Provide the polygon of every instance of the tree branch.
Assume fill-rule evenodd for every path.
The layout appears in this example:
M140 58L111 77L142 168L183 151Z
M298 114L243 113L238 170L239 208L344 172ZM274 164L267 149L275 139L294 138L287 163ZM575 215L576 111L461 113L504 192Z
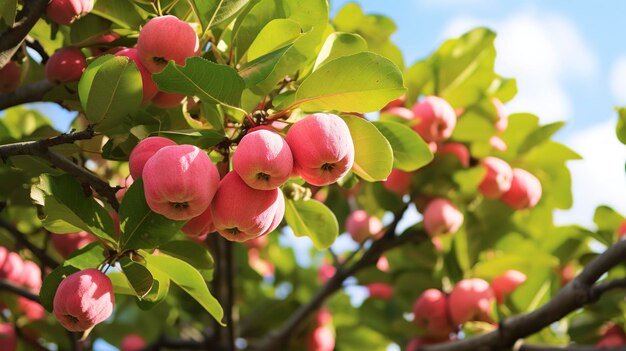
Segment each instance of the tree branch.
M286 346L291 336L295 335L298 330L313 312L317 310L327 298L337 291L341 289L345 280L359 271L367 267L375 265L382 254L386 251L410 242L420 242L429 238L427 234L421 230L407 232L400 236L395 235L396 228L406 209L404 208L395 215L394 220L387 228L383 237L373 243L369 249L353 264L348 267L346 262L338 268L334 276L329 279L315 294L307 304L300 306L282 326L276 330L270 333L256 345L253 349L259 351L284 349Z
M534 311L509 318L501 322L499 329L488 333L457 341L433 345L425 346L418 350L423 351L483 351L510 349L519 340L525 337L536 333L553 323L561 319L573 311L587 304L597 301L601 294L611 289L624 287L624 283L621 279L604 282L594 285L602 275L618 264L623 262L626 255L626 241L619 241L589 263L578 276L558 292L556 296L547 303Z
M25 0L23 9L18 15L20 19L15 24L12 28L9 28L0 34L0 68L4 67L19 47L24 39L45 11L47 7L49 0Z
M3 228L13 236L18 243L28 249L46 266L54 269L58 266L58 262L57 262L52 258L42 249L38 247L28 240L25 234L20 231L14 226L2 218L0 218L0 228Z
M580 346L576 345L560 346L562 347L556 346L532 345L528 344L521 344L521 346L513 348L513 351L598 351L599 349L594 346ZM602 349L609 351L626 351L626 347L617 347L615 348Z
M34 83L18 87L15 91L4 93L0 93L0 111L10 107L30 102L41 101L46 93L52 89L55 85L46 80L42 80Z
M0 290L5 290L11 292L28 299L35 302L40 303L39 295L33 293L29 290L3 279L0 279Z
M72 143L78 140L92 139L96 134L90 126L86 130L79 132L65 133L48 139L10 144L0 145L0 157L4 160L12 156L23 155L33 155L45 159L60 169L77 179L80 183L88 185L103 197L107 199L111 206L116 210L120 207L115 194L119 188L117 187L111 187L108 183L86 169L72 162L67 158L49 148L58 144Z

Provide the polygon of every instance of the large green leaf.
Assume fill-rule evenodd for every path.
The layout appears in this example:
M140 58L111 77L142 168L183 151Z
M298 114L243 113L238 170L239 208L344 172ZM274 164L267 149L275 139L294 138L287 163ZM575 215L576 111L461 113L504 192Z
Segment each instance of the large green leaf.
M146 259L151 266L169 275L170 279L193 298L223 326L222 320L224 315L223 310L219 303L210 292L205 281L199 271L188 263L184 261L164 254L147 256Z
M185 241L178 240L174 241L171 241L160 246L159 250L162 252L174 257L181 259L189 263L199 269L213 269L214 265L214 261L208 250L204 247L190 241Z
M372 123L365 119L350 115L343 116L343 118L350 130L355 149L355 157L352 171L365 180L370 182L386 180L392 169L394 161L392 146L384 136Z
M105 1L97 1L94 6L92 13L107 19L118 25L128 29L134 29L138 30L140 26L144 24L147 13L139 8L133 5L133 2L125 0L109 0Z
M243 79L239 76L235 69L229 66L214 63L199 57L193 57L186 60L186 66L180 66L171 61L162 72L153 75L153 79L161 91L196 96L202 100L211 103L216 103L238 107L241 98L241 94L245 86Z
M618 113L618 119L616 127L616 133L618 140L624 144L626 144L626 108L621 107L623 108L615 108Z
M45 217L42 221L43 226L52 232L59 233L65 233L74 232L78 229L87 231L110 243L116 241L116 236L113 221L107 210L100 205L93 197L85 195L83 188L71 175L52 176L44 174L39 177L39 183L33 186L31 190L31 197L38 204L43 206Z
M390 101L402 95L406 90L403 85L402 73L392 62L385 58L376 54L368 52L363 52L352 55L340 57L330 61L321 66L304 80L296 92L295 99L303 110L310 111L336 110L350 112L366 112L377 111Z
M317 200L297 201L286 199L286 206L285 219L287 223L291 228L296 236L306 236L310 238L317 249L321 250L329 247L333 244L339 233L339 228L337 220L334 214L323 204Z
M175 235L185 222L183 221L174 221L152 211L146 202L143 187L143 183L142 179L137 179L130 187L125 194L121 204L119 213L120 217L120 246L121 250L139 249L148 249L155 248L168 241Z
M142 264L133 261L126 257L125 257L120 260L122 271L126 277L130 285L134 291L137 297L142 298L148 294L152 288L154 283L154 278L148 269Z
M94 61L86 70L79 83L79 97L87 118L92 123L96 123L96 130L107 131L119 127L125 117L136 110L140 106L142 98L142 89L141 76L134 62L127 57L106 55Z
M239 73L244 80L247 88L257 92L256 86L258 83L264 81L273 72L283 56L287 53L291 46L290 44L284 47L260 57L243 65L240 70Z
M428 145L415 131L404 125L396 122L386 121L375 121L373 123L389 142L393 151L394 168L409 172L414 171L426 165L433 159L433 155Z
M337 32L329 35L326 40L315 62L314 70L325 63L339 57L352 55L361 52L367 51L368 47L367 43L360 35L356 34L341 32Z
M298 23L290 19L276 19L269 22L258 34L254 41L249 48L247 54L247 60L252 61L260 57L293 43L296 39L302 35L302 29Z
M201 23L203 28L207 30L229 19L249 3L250 0L193 0L191 3L193 9Z
M10 28L15 24L15 18L17 11L18 0L4 0L0 2L0 17Z
M193 144L203 149L207 149L217 144L225 138L224 134L212 130L200 129L196 130L191 130L161 131L155 134L157 135L171 139L178 144Z

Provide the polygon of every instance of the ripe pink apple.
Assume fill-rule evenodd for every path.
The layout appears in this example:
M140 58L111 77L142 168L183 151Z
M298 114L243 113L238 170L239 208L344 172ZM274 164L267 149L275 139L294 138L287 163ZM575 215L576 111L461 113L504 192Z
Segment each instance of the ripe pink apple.
M541 198L542 192L542 187L540 181L534 175L523 169L515 168L513 171L512 183L510 189L502 195L501 200L513 209L525 209L535 207Z
M379 282L375 283L371 283L366 286L368 290L370 298L374 299L389 300L393 297L393 292L394 294L393 288L390 284Z
M6 251L4 259L0 264L0 279L4 279L9 281L15 284L21 285L24 281L23 270L24 272L24 263L22 259L18 254L14 252ZM7 250L3 247L0 247L0 249Z
M154 18L147 22L141 29L137 43L137 48L140 54L141 60L145 67L152 73L160 72L170 60L174 60L177 65L184 65L187 58L196 55L199 49L199 42L197 34L191 26L186 22L180 20L174 16L168 15Z
M82 16L90 12L93 8L94 4L94 0L52 0L48 5L46 10L48 18L50 18L55 23L63 25L69 25Z
M201 214L189 220L181 229L188 237L193 238L206 238L207 235L215 231L215 225L214 227L210 206Z
M136 334L129 334L123 338L120 349L122 350L120 351L138 351L142 350L146 347L146 343L144 339L140 336Z
M20 66L15 61L9 60L4 67L0 68L0 92L8 92L13 91L19 86L20 82L20 76L21 70Z
M604 349L621 347L626 345L626 335L623 329L619 326L611 323L606 329L603 334L599 342L595 346L600 349Z
M495 128L500 132L501 132L507 129L508 125L508 116L505 110L503 103L498 99L494 97L492 100L491 100L496 110L497 115L497 119L495 124Z
M141 75L143 91L142 103L145 103L153 98L157 95L158 91L158 87L154 82L152 78L151 73L145 68L141 62L139 55L138 49L134 48L126 48L115 53L115 56L125 56L131 59L135 64Z
M187 220L198 216L204 212L211 203L218 187L219 177L217 169L205 152L193 145L176 145L174 146L166 146L158 150L145 164L142 174L144 182L144 189L147 203L153 211L173 220Z
M388 259L384 256L380 256L378 260L377 261L376 266L380 271L384 272L388 272L390 268Z
M409 109L404 107L392 107L382 111L381 114L389 115L393 115L401 118L405 120L410 121L414 120L415 117L412 110Z
M259 129L247 133L242 139L238 145L233 157L233 169L249 187L260 190L269 190L274 189L284 184L289 178L293 170L293 156L288 144L279 134L267 130Z
M42 305L36 302L20 296L17 300L18 308L28 320L33 321L40 320L46 317L46 312Z
M499 304L503 303L506 296L514 291L522 284L528 279L525 274L519 271L515 270L509 270L494 278L491 283L492 291L493 289L496 299Z
M13 351L17 350L17 339L14 327L11 323L5 322L0 323L0 350Z
M219 233L228 240L242 242L249 240L268 233L275 229L282 220L285 211L283 195L281 189L265 190L258 190L249 187L235 171L230 172L220 181L217 192L211 206L214 225Z
M53 312L57 320L69 331L84 331L89 329L108 318L112 314L114 303L114 298L113 289L111 281L107 276L96 269L90 268L72 274L63 279L59 285L55 294L53 302Z
M143 169L147 161L158 151L164 147L178 145L173 141L163 137L147 137L137 144L129 156L129 167L131 175L133 179L139 179L142 175Z
M407 172L395 169L393 169L387 178L383 183L383 187L389 191L401 196L408 194L410 192L411 186L412 177L414 173L412 172Z
M370 216L365 210L356 210L351 213L346 220L345 228L347 233L349 233L353 240L358 243L364 243L366 240L375 236L383 229L383 224L376 216Z
M94 236L89 233L85 231L81 231L76 233L62 234L55 234L51 235L52 244L62 257L65 258L69 257L73 252L83 247L96 240Z
M87 65L85 56L83 54L78 48L70 47L65 47L56 51L49 59L45 65L45 75L48 81L55 83L62 83L64 82L79 81Z
M443 234L453 234L457 232L463 223L464 217L462 212L449 200L442 198L436 198L429 203L423 213L423 220L425 229L428 234L432 236Z
M469 167L470 159L470 154L468 148L464 144L458 143L445 143L438 148L437 152L442 155L451 155L457 158L462 167L467 168Z
M449 306L451 319L455 325L459 325L469 321L479 321L492 322L492 303L495 298L494 293L489 284L481 279L475 278L462 280L455 285L449 297Z
M288 131L286 139L294 158L294 170L308 183L319 186L327 185L335 182L346 174L352 167L354 160L354 146L348 126L341 118L333 114L317 113L306 117L293 125Z
M498 136L493 135L495 136L490 137L489 142L490 146L495 150L503 152L507 150L508 148L507 144Z
M424 329L426 337L439 338L448 337L450 333L454 332L456 328L452 324L449 318L449 308L447 296L439 290L435 289L428 289L423 292L413 305L414 321L420 328Z
M414 128L427 142L439 142L450 138L456 125L457 117L455 112L451 105L445 100L436 96L428 96L423 101L416 103L413 107L413 112L417 123Z
M319 281L323 284L334 276L336 272L336 268L332 265L325 263L323 263L320 267L318 271L318 277Z
M39 266L35 262L28 260L23 261L23 269L22 273L23 277L23 281L22 283L25 287L29 289L35 293L39 293L42 283L42 279L41 270Z
M185 97L185 95L170 93L162 92L158 92L151 101L157 107L164 109L172 108L177 106L181 104L181 103Z
M399 107L403 107L406 101L406 95L404 95L400 97L391 101L385 106L382 109L382 111L386 111L391 108Z
M479 191L484 197L494 199L499 197L510 189L513 177L513 171L507 162L495 157L487 157L481 161L481 165L486 169L485 175L479 186Z

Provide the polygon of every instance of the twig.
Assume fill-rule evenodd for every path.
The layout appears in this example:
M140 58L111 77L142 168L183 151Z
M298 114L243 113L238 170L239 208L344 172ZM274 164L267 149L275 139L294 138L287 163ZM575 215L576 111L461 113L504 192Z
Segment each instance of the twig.
M3 279L0 279L0 290L5 290L16 294L30 300L35 302L40 303L39 295L33 293L29 290Z
M28 240L26 235L20 231L14 226L5 220L0 217L0 228L3 228L11 234L19 244L25 247L31 251L41 262L41 263L50 268L55 268L58 266L58 262L57 262L52 258L42 249L36 246Z
M0 111L10 107L30 102L41 101L46 93L52 89L55 85L46 80L42 80L34 83L18 87L15 91L4 93L0 93Z
M0 34L0 68L3 67L18 49L24 39L45 11L48 4L49 0L25 0L23 9L18 15L19 19L12 28L8 28L4 32Z
M513 351L598 351L599 349L594 346L580 346L576 345L560 346L534 345L527 344L523 344L517 348L513 348ZM610 351L626 351L626 347L618 347L614 348L606 348L602 350Z

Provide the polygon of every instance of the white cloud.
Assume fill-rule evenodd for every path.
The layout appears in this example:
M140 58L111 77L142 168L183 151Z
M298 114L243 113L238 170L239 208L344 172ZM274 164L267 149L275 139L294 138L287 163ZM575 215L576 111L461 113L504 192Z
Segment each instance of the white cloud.
M598 69L597 59L573 23L561 15L549 14L532 9L527 9L498 21L481 20L468 17L459 17L449 22L442 34L445 38L456 37L473 28L481 25L490 27L499 34L495 43L497 51L496 71L506 77L513 77L517 79L518 87L518 96L507 105L507 110L511 112L523 111L537 114L544 123L568 119L572 113L572 102L564 87L567 78L582 79L591 79L596 76Z
M611 206L620 213L626 214L626 176L624 170L624 164L626 160L626 147L619 142L615 135L615 119L605 122L575 133L564 142L581 155L583 160L568 163L572 174L572 183L574 202L572 209L565 211L557 211L554 218L558 223L565 224L574 223L592 227L595 208L599 205L604 204Z
M611 92L614 98L618 104L626 104L626 56L622 56L617 59L613 64L611 69L610 78L610 84Z

